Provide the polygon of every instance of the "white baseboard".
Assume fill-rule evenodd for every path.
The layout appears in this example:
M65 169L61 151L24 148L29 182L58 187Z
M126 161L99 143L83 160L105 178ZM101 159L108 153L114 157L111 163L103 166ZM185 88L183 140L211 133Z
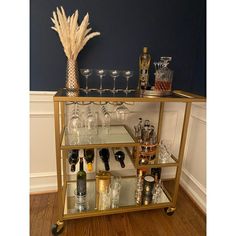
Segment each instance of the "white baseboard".
M53 191L57 190L57 181L56 172L43 172L39 173L31 173L30 176L30 193L37 193L49 191Z
M190 196L201 209L205 214L206 212L206 191L205 187L200 184L187 170L183 168L182 171L180 182L180 183L183 188Z

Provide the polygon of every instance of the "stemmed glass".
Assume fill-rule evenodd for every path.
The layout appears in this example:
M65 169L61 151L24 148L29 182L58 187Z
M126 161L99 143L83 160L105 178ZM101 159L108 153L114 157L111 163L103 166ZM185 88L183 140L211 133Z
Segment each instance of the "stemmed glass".
M116 116L118 120L122 121L126 120L129 113L130 112L128 108L123 104L122 104L115 109Z
M128 94L126 93L130 92L132 91L128 89L128 85L129 77L130 79L133 75L133 71L132 71L126 70L128 71L123 71L123 75L126 79L127 82L126 85L125 93Z
M109 133L111 121L111 117L109 113L104 105L102 105L101 108L103 119L102 117L103 121L103 127L106 128L106 129L108 132Z
M100 78L100 86L98 91L99 91L101 94L103 90L102 85L102 80L105 75L106 75L107 71L102 69L97 69L96 72L97 74Z
M111 70L110 73L110 75L113 79L113 87L112 92L115 93L116 91L115 86L115 82L116 78L120 75L120 71L116 70Z
M88 87L88 77L91 76L93 71L91 70L93 69L80 69L81 74L86 78L86 86L84 90L87 94L89 90Z
M73 108L71 117L68 123L68 129L71 139L69 141L71 145L76 145L77 141L78 141L78 137L79 133L80 133L79 128L83 127L83 122L80 117L81 117L81 115L78 110L77 103L74 103L74 108Z

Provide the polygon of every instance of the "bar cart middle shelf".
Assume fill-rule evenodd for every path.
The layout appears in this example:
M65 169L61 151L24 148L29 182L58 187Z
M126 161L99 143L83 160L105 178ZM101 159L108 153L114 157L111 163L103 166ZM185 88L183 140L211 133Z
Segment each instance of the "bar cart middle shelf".
M54 115L56 150L57 179L58 191L58 221L52 227L52 233L56 235L60 234L63 229L65 220L121 213L153 209L163 208L168 215L172 215L176 208L177 197L182 164L184 152L191 107L192 102L205 102L205 97L178 90L174 91L171 96L165 97L153 97L151 96L143 97L135 93L124 94L123 92L114 94L107 92L100 94L96 92L90 92L87 94L82 92L77 96L67 96L66 89L60 89L54 96ZM178 102L185 103L185 112L184 116L180 143L178 157L172 156L167 162L162 163L157 160L155 163L146 165L139 164L138 159L130 150L134 147L138 147L140 144L126 125L119 125L111 126L109 135L104 135L102 127L98 127L98 133L94 135L92 140L88 140L85 134L83 137L83 128L80 129L82 135L78 138L79 142L72 144L70 134L67 133L66 124L66 104L76 102L83 104L103 104L115 102L124 103L122 102L146 103L144 102L160 103L158 118L157 139L158 144L161 139L161 135L163 120L164 104L167 102ZM163 185L159 203L146 205L136 205L134 193L135 191L136 176L132 175L122 176L121 184L122 186L120 196L120 204L119 208L104 210L97 210L95 207L95 200L96 196L95 183L94 179L87 180L87 194L89 205L88 211L79 212L74 209L74 190L76 187L76 181L69 179L67 172L68 160L67 162L68 151L74 149L101 148L103 147L111 148L114 147L124 147L129 157L130 161L136 169L141 168L155 168L176 167L174 190L171 195Z

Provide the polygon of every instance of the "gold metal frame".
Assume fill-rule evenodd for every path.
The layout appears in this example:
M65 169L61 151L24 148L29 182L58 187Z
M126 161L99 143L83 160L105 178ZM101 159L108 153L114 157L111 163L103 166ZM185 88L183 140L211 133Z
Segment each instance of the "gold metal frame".
M54 97L54 117L55 133L56 155L57 178L58 192L58 222L63 222L63 220L67 220L79 218L114 214L137 211L152 209L164 208L168 207L175 210L176 204L183 159L186 141L192 102L204 102L206 101L205 97L179 90L173 91L173 93L177 97L99 97L71 97L61 96L61 92L60 89ZM67 169L68 165L67 160L68 150L73 148L78 149L78 146L71 146L68 148L62 148L61 146L63 135L65 128L65 102L153 102L160 103L159 116L157 134L157 141L159 142L161 138L162 125L163 121L164 106L165 102L185 102L185 113L183 123L180 145L179 153L177 158L172 155L172 157L175 163L165 163L154 165L145 165L146 168L175 166L177 168L176 173L173 197L171 197L167 190L164 187L163 190L170 201L169 203L153 204L145 206L131 206L123 207L101 211L93 211L69 214L70 215L64 215L64 208L66 193L67 183L70 182L67 178ZM140 144L137 143L133 144L121 144L127 147L133 146L137 146ZM131 159L137 168L137 158L131 158ZM121 146L114 144L105 144L106 147ZM136 140L130 131L128 132L134 140ZM87 146L79 146L83 148ZM101 145L95 145L96 147Z

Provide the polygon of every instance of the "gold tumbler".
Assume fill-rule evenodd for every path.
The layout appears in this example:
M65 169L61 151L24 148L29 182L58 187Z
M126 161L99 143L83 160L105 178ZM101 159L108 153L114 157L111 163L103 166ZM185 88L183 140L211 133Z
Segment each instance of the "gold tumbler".
M96 207L99 211L101 208L99 204L99 199L100 193L104 192L108 189L111 182L111 173L106 171L99 171L99 172L96 176Z

